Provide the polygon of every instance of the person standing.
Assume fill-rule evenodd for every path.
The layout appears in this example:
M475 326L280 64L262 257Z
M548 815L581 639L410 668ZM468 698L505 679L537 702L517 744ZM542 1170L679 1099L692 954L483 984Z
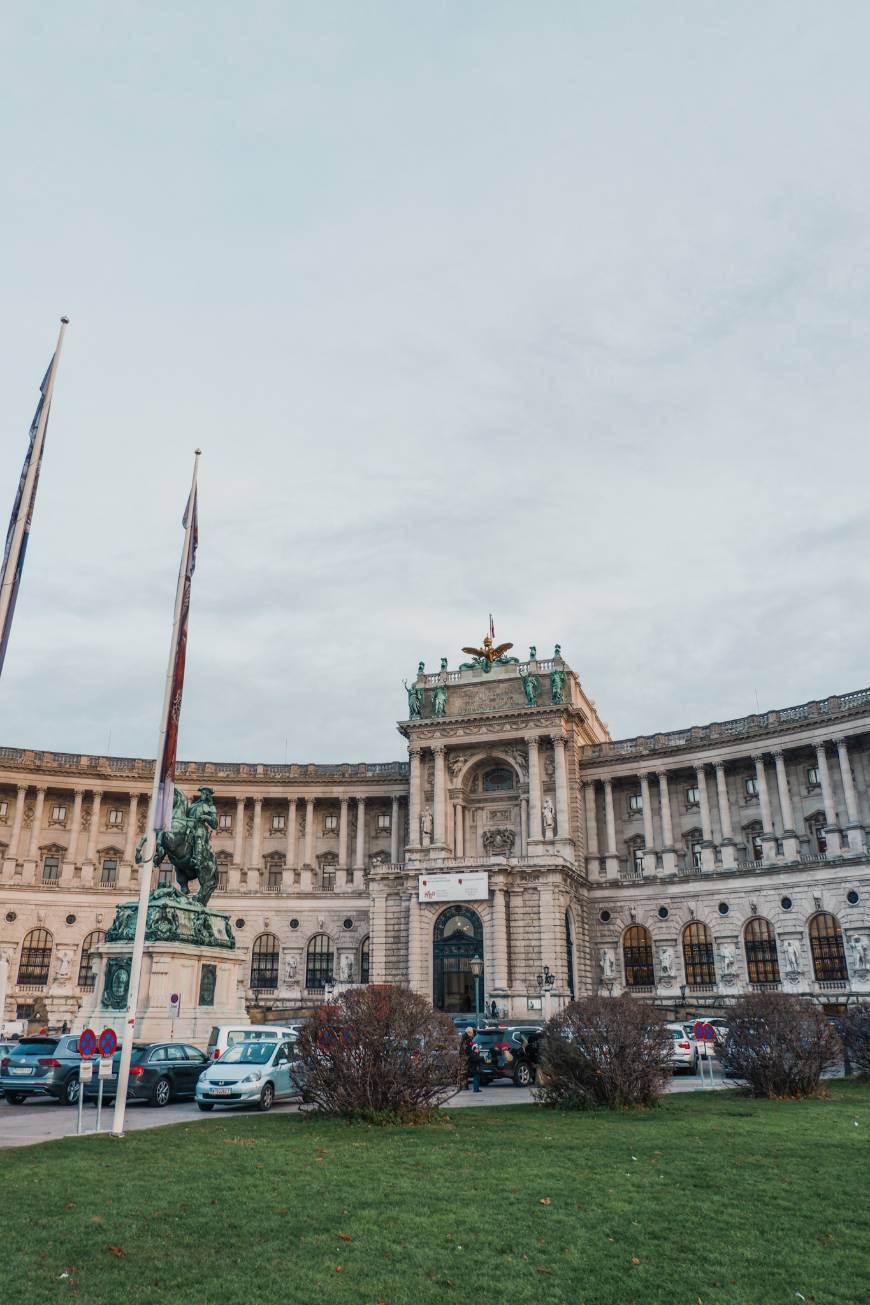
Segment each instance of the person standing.
M472 1092L480 1093L480 1059L475 1040L475 1031L473 1026L468 1025L463 1033L460 1045L460 1055L464 1070L465 1086L471 1078Z

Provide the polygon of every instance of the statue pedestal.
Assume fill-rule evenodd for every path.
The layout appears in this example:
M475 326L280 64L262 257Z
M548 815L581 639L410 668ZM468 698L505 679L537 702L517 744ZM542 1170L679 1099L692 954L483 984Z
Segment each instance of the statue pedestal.
M138 1004L135 1017L134 1036L139 1041L179 1040L205 1048L213 1025L232 1023L249 1024L245 1006L243 976L244 958L234 950L179 942L154 940L145 943ZM94 949L97 973L95 988L82 1004L73 1026L76 1033L89 1026L98 1034L106 1027L114 1028L120 1042L123 1033L132 948L128 942L103 943ZM170 1005L171 996L178 995L179 1001Z

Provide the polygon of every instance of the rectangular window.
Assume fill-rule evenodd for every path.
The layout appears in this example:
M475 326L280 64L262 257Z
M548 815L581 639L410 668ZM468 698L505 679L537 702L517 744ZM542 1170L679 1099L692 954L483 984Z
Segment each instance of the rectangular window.
M59 881L60 873L60 862L58 857L46 857L43 863L42 883L54 883Z
M117 881L118 864L117 859L111 858L107 858L102 862L101 877L100 881L102 885L115 885Z
M228 813L221 813L218 818L218 826L220 830L227 831L232 829L232 815Z
M700 804L700 796L699 787L692 786L686 789L686 803L688 807L698 807Z
M820 779L818 767L811 767L807 769L806 775L808 788L812 789L820 787Z
M637 846L633 850L633 866L635 873L642 875L643 871L643 866L644 848Z
M751 837L751 847L752 859L759 862L763 860L763 847L762 838L760 833L753 833Z
M281 890L283 883L283 870L279 869L270 869L268 872L268 880L267 885L270 890Z
M820 822L815 824L811 827L811 833L813 837L817 854L822 855L826 854L827 850L827 842L824 825Z
M8 812L8 802L4 800L0 802L0 820L5 820L7 816Z
M271 822L271 829L278 832L285 830L286 817L282 814L273 814Z
M171 867L161 867L158 872L157 886L159 887L172 886L173 872Z
M391 826L391 818L390 814L378 814L377 819L377 829L380 831L389 831Z
M746 797L752 798L758 796L758 781L756 777L746 777L744 780L744 790Z
M218 872L217 891L224 892L228 890L228 870L219 870Z
M123 811L117 808L109 809L108 816L108 825L116 827L121 826L123 822Z
M695 869L700 870L702 867L702 849L701 842L696 841L691 844L692 865Z
M67 816L67 807L64 805L55 805L52 809L52 814L51 818L54 823L65 823Z
M338 815L330 814L324 816L324 832L329 833L336 832L338 828Z
M634 793L629 796L629 811L632 813L638 813L643 811L643 798L642 793Z

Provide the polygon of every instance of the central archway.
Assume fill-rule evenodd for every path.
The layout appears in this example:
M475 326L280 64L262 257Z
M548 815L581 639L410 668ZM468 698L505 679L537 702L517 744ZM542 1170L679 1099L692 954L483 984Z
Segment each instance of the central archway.
M452 906L442 912L435 924L433 943L433 1005L449 1014L466 1014L475 1012L475 983L471 963L475 956L484 959L483 926L479 915L469 907ZM482 969L478 982L478 992L481 1005L485 992L485 976Z

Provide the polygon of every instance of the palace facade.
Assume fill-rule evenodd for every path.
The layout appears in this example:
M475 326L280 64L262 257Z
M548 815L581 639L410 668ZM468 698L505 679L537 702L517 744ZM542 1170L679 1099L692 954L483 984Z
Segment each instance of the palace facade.
M228 913L244 960L245 1003L256 1018L281 1016L311 1008L335 985L373 982L406 983L448 1011L465 1014L486 1005L513 1017L548 1011L574 994L634 992L665 1006L721 1006L748 988L779 988L840 1005L851 994L870 995L870 869L865 838L870 822L870 689L686 730L613 741L581 683L558 653L553 658L473 663L418 676L408 693L411 718L399 723L408 759L385 764L269 765L180 762L176 781L190 795L202 784L216 793L219 884L211 905ZM138 893L135 845L145 826L154 763L135 758L68 755L0 747L0 951L9 963L4 1017L69 1022L99 981L98 951L118 904Z

